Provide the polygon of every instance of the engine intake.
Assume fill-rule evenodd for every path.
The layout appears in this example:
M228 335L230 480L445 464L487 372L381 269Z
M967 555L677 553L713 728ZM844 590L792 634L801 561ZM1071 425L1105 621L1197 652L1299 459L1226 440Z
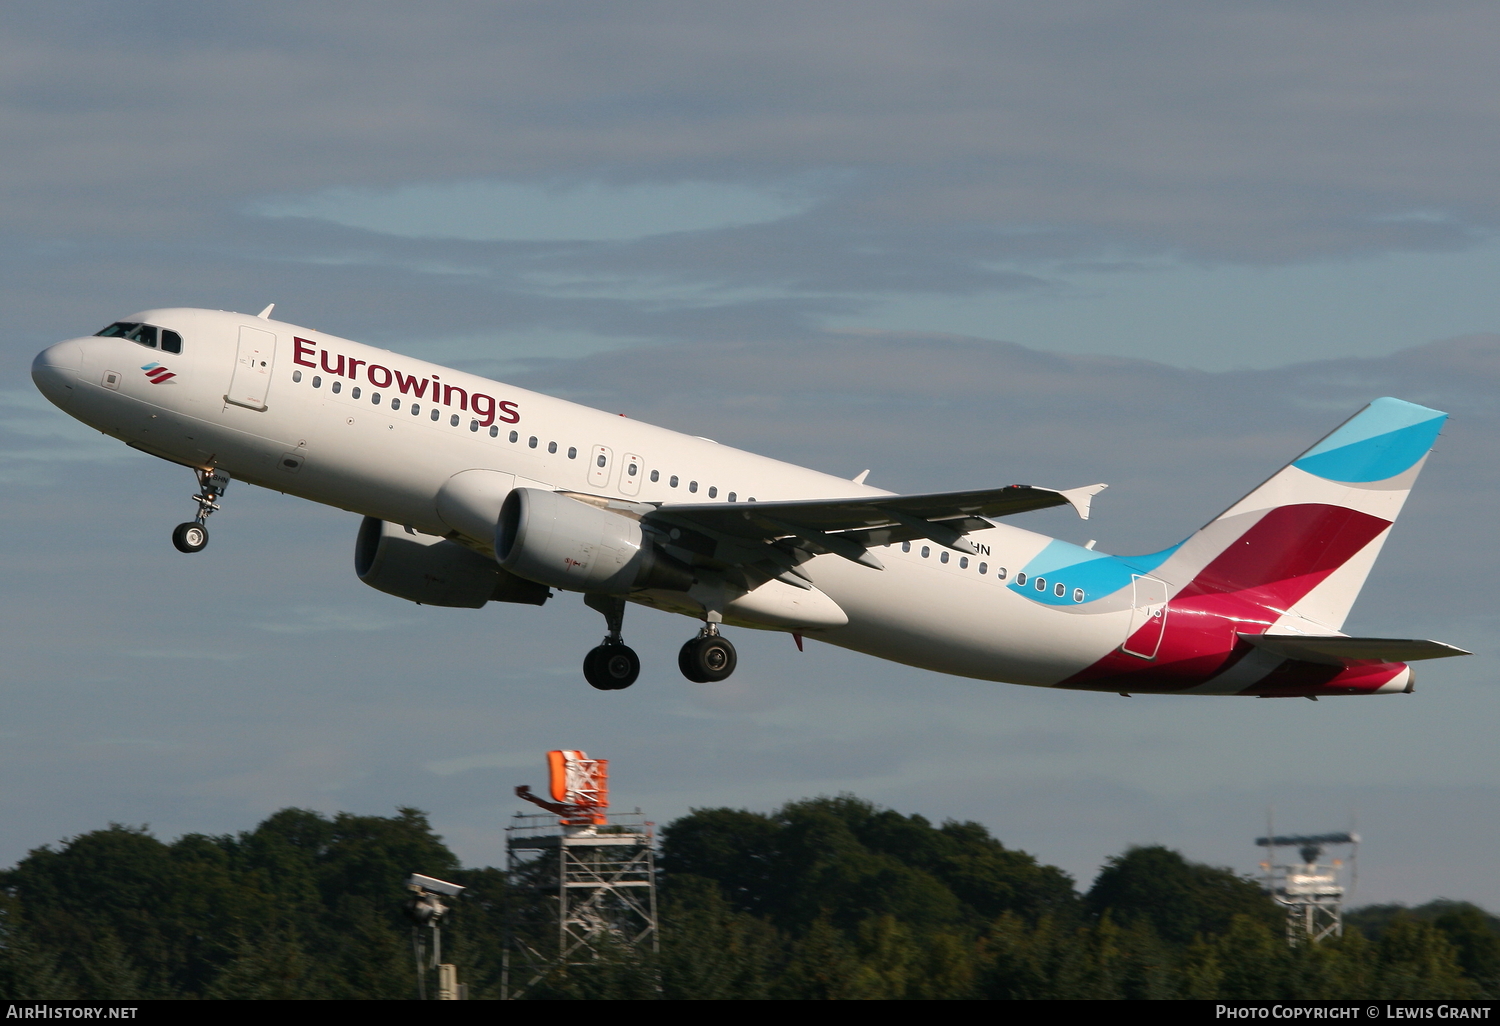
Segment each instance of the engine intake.
M420 604L454 607L479 608L492 601L542 605L550 595L546 585L515 576L481 554L440 537L408 532L404 527L365 516L356 541L355 568L359 580L383 592Z
M520 577L565 590L621 595L647 588L685 591L696 582L690 568L662 552L646 537L638 521L554 492L518 487L505 500L495 533L495 552L501 566Z

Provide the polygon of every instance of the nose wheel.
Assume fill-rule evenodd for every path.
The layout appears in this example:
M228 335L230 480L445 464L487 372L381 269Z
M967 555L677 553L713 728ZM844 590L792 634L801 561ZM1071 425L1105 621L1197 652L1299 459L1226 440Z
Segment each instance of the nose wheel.
M229 475L221 470L209 470L195 469L200 485L200 492L191 497L200 507L195 520L178 525L174 530L172 536L173 545L182 553L195 553L206 547L209 537L205 522L208 516L220 509L217 501L224 493L230 480Z
M723 681L733 673L738 661L734 646L725 638L719 635L715 625L709 623L700 634L683 645L679 653L678 664L683 676L696 683L709 683Z
M207 545L209 536L205 526L197 521L180 524L174 530L172 536L173 545L180 551L184 553L192 553L200 551Z

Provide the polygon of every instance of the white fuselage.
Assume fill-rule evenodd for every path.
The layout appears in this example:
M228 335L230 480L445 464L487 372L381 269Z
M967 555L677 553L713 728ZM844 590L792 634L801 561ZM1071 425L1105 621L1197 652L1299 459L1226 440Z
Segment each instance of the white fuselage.
M181 334L181 353L165 353L122 338L88 337L57 344L38 358L37 384L67 413L133 447L186 466L222 468L235 478L432 534L455 534L438 512L436 496L453 475L474 469L502 472L534 487L659 504L797 500L887 494L879 489L290 324L222 311L163 308L131 317ZM925 541L876 549L883 571L832 555L819 555L801 569L849 618L846 625L804 632L833 644L916 666L977 678L1043 686L1063 680L1122 644L1131 625L1128 599L1083 610L1040 604L1014 592L997 570L1022 568L1052 539L1002 524L967 536L981 554L968 556ZM468 542L491 547L494 538L469 536Z

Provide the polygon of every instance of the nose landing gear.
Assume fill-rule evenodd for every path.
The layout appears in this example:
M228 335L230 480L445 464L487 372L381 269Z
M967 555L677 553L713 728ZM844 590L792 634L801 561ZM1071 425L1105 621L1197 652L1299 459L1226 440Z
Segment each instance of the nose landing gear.
M634 650L624 644L621 633L625 600L618 597L589 594L585 596L585 604L604 615L607 621L608 633L602 644L591 650L584 660L584 675L587 682L597 690L621 690L629 687L637 680L640 670L640 661Z
M226 472L218 469L209 470L195 469L200 485L200 493L191 496L200 508L195 520L178 525L173 531L172 540L175 547L183 553L195 553L206 547L209 538L205 522L208 516L220 509L217 501L226 491L230 478Z
M728 639L719 635L717 624L710 622L703 627L698 636L690 640L682 646L678 658L679 668L685 678L696 683L707 683L723 681L733 673L738 662L735 649Z

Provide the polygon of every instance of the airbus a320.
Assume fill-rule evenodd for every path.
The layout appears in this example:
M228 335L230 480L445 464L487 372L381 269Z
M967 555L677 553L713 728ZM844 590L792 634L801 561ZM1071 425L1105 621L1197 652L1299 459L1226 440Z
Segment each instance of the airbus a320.
M641 660L622 638L623 613L631 602L686 615L702 623L677 656L682 675L701 684L729 678L738 658L724 626L782 631L910 665L988 681L1103 692L1316 697L1411 692L1413 660L1467 653L1431 640L1348 637L1340 630L1447 416L1396 398L1376 399L1206 526L1178 544L1143 556L1116 556L994 521L1033 510L1070 504L1084 518L1100 485L1058 490L1024 484L905 496L765 457L276 320L269 307L258 316L188 308L149 310L45 349L34 360L32 378L45 396L69 415L139 450L189 468L197 475L196 515L172 533L178 550L196 553L209 541L206 523L234 479L359 513L354 570L365 584L413 603L476 608L492 602L542 605L557 591L577 593L605 618L607 635L584 659L584 678L598 690L620 690L637 681Z

